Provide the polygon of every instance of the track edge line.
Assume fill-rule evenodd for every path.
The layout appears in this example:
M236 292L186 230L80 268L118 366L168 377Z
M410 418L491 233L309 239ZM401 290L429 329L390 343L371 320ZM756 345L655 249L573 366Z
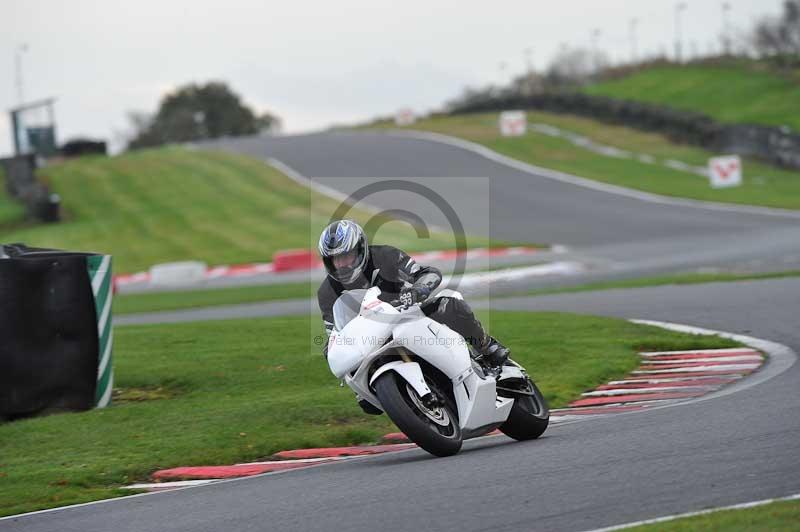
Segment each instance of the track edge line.
M696 511L670 515L661 517L643 520L601 528L589 530L585 532L608 532L636 527L644 525L655 524L691 517L716 513L722 511L744 509L757 507L777 502L800 500L800 493L782 497L741 503L727 506L717 507Z

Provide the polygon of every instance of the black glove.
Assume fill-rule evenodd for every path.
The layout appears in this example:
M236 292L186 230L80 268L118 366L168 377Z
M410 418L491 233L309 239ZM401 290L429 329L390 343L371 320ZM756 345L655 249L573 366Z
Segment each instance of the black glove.
M416 286L416 285L401 290L398 300L407 308L428 298L432 290L424 286Z
M322 353L325 359L327 360L328 356L328 345L330 345L326 342L323 348Z

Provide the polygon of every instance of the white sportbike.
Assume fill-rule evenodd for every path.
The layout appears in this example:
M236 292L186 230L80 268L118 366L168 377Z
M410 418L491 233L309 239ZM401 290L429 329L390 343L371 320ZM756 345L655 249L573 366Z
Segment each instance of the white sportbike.
M416 444L435 456L450 456L460 451L463 440L483 435L497 428L515 440L527 440L539 437L549 425L549 407L538 388L520 365L510 360L500 368L486 367L466 340L448 327L425 316L417 304L407 307L379 300L380 288L374 287L367 290L345 291L334 304L334 330L329 338L328 361L331 371L361 397L381 410ZM462 298L458 292L444 290L437 295Z

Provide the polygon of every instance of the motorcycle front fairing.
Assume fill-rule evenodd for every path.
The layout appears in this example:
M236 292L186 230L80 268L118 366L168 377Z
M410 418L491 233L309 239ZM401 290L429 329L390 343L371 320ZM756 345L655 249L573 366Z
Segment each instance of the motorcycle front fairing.
M499 424L507 419L515 400L497 396L495 378L482 378L475 373L465 339L445 325L426 317L421 317L415 320L398 324L394 329L394 341L399 343L412 353L426 361L441 371L451 380L458 411L460 427L466 431L475 430L488 426Z
M340 379L360 365L366 356L382 346L391 335L392 324L376 322L360 315L349 322L341 332L334 331L329 337L328 350L328 364L333 374Z
M356 369L366 356L380 348L389 340L399 311L390 305L378 299L380 289L374 288L364 292L360 307L359 314L343 324L337 319L337 328L342 328L332 332L328 340L328 363L332 373L341 380L348 373ZM337 316L347 314L346 311L336 312ZM339 310L336 306L340 304L338 300L334 309Z

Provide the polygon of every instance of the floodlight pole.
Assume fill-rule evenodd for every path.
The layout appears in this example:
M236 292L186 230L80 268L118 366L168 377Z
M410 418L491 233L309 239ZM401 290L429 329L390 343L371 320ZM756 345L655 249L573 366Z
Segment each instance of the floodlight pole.
M723 31L724 35L723 39L724 53L727 56L731 55L731 44L730 19L731 3L726 1L722 3L723 19Z
M524 86L524 89L528 95L533 91L533 65L532 61L533 47L528 47L524 49L525 68L526 67Z
M525 62L526 66L526 72L529 77L532 75L533 71L532 57L533 49L530 47L524 49Z
M502 86L505 79L505 72L508 64L504 61L500 61L498 64L499 79L498 84L498 95L502 89Z
M638 18L632 18L629 23L630 27L631 51L631 59L632 63L636 64L638 57L637 34L638 21L639 22Z
M675 54L676 62L682 63L682 45L681 22L681 13L687 8L687 4L684 2L680 2L675 5Z
M17 88L18 104L21 105L24 103L23 66L22 58L24 53L28 51L28 45L23 43L18 45L15 50L16 87Z
M21 147L19 137L19 121L18 116L16 111L11 111L11 116L12 126L11 124L13 135L14 153L15 157L21 155Z
M599 28L594 28L591 33L591 46L592 56L593 74L596 76L600 70L598 54L599 54L598 41L600 37L602 32Z

